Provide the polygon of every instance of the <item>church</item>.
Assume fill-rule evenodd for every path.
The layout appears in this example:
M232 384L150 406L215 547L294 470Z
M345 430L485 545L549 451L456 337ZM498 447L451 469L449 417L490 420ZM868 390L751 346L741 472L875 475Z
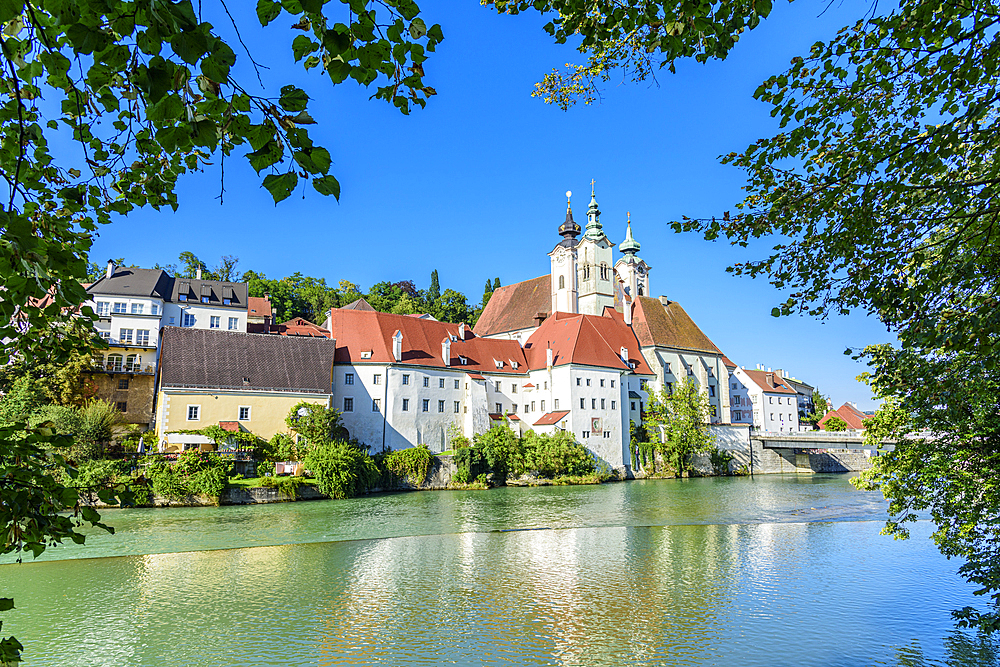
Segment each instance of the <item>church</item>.
M356 307L332 309L326 326L335 342L331 399L350 434L374 449L398 449L421 443L438 452L449 449L449 434L460 432L469 438L497 423L507 424L517 432L566 430L612 468L628 475L630 423L639 423L650 394L690 378L709 395L713 423L729 423L729 370L724 356L675 301L650 296L650 266L639 257L640 245L633 236L630 220L626 220L625 239L618 247L619 259L614 261L615 247L602 228L598 203L592 189L585 230L575 221L568 193L565 219L555 232L560 239L549 254L549 274L502 287L493 294L474 328Z

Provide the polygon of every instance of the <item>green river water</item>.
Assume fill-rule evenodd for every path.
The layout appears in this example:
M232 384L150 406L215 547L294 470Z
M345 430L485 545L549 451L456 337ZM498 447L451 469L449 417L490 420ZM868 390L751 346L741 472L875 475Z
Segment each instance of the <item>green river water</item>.
M880 536L886 504L878 495L854 491L845 475L642 481L584 487L509 488L490 491L408 493L352 499L241 507L115 510L104 513L117 534L89 533L86 545L51 548L38 561L0 565L0 596L13 597L18 608L3 615L3 635L14 634L25 644L27 665L641 665L998 666L999 641L956 630L949 611L982 602L930 542L931 524L919 521L907 542Z

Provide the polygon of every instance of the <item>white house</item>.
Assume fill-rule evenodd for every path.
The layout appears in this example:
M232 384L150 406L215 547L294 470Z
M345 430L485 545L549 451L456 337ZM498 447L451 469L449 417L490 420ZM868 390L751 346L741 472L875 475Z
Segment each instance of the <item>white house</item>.
M745 388L751 404L752 422L754 428L765 432L799 432L797 392L793 389L777 374L772 371L758 370L749 370L740 367L735 370L734 375Z

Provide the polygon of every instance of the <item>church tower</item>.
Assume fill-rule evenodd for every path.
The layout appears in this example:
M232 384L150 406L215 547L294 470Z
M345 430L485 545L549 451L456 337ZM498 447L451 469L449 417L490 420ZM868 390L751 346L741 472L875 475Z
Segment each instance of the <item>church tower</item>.
M549 254L551 261L551 312L561 312L574 313L578 312L577 255L578 237L582 231L580 225L574 221L570 202L571 192L567 191L567 208L565 220L557 232L564 238Z
M641 245L634 240L631 229L630 214L628 214L626 237L619 247L622 256L615 265L615 271L622 287L622 292L620 300L626 302L622 305L634 303L636 296L649 296L649 272L651 267L637 255Z
M577 248L578 265L577 269L579 290L578 303L578 312L582 314L597 315L603 314L605 306L614 306L613 246L603 231L600 221L600 212L593 189L594 181L592 181L592 195L588 211L588 220L585 233Z

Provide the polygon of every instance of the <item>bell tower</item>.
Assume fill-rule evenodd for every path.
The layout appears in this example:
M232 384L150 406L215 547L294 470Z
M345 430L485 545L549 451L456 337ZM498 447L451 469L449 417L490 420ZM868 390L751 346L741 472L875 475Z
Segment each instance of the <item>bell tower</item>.
M604 233L600 220L600 212L594 189L595 181L591 180L592 190L591 199L588 209L588 219L585 233L577 249L578 260L579 308L578 312L582 314L601 315L605 306L614 306L613 245Z
M615 265L615 271L622 284L624 306L635 302L636 297L649 295L649 272L652 268L636 254L640 251L640 244L633 238L630 219L630 213L627 213L627 225L626 238L619 247L622 256Z
M551 261L551 313L560 312L574 313L578 312L578 260L577 248L581 231L580 225L574 221L571 206L571 191L566 191L567 207L565 220L557 231L564 238L549 254Z

